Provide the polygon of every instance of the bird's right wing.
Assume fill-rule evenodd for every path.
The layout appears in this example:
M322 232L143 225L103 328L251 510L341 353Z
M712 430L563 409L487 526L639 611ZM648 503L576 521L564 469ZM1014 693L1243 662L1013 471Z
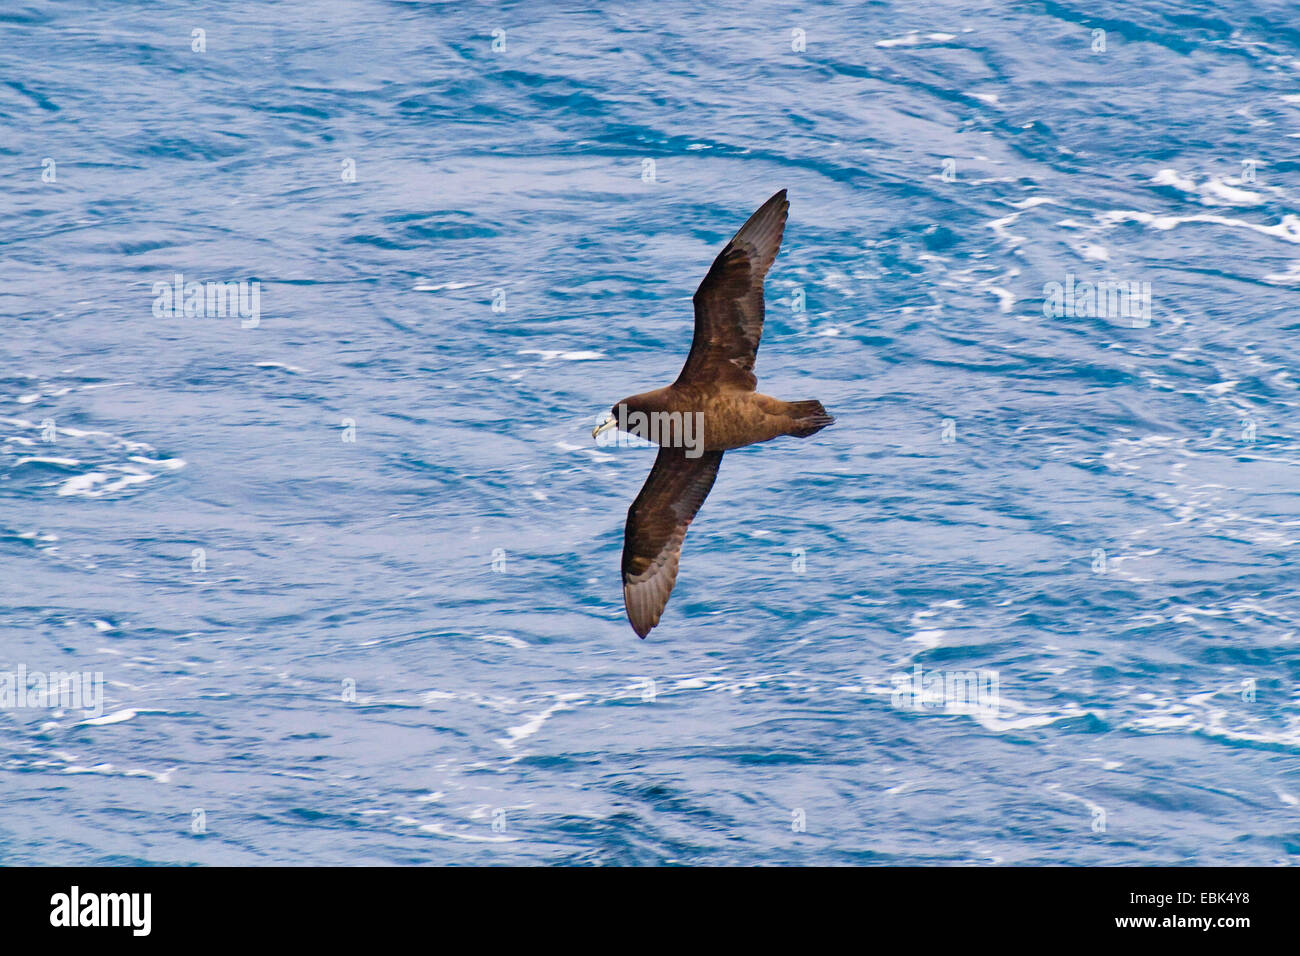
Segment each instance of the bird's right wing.
M718 256L694 296L695 326L691 351L676 382L678 386L700 383L711 385L728 384L752 391L757 385L753 370L762 332L764 317L764 280L779 250L787 217L789 204L783 188L754 213Z
M723 455L722 451L707 451L695 458L686 457L685 449L665 447L659 451L654 467L628 513L622 562L623 591L627 616L638 636L643 638L659 621L675 582L682 545L687 529L712 487Z

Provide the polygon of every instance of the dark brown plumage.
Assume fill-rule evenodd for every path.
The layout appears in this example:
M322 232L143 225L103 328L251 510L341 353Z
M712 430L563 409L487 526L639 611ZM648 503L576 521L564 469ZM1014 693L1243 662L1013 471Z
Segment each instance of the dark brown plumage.
M694 296L695 324L693 344L681 373L671 386L627 398L613 407L610 417L593 432L593 436L613 426L661 444L652 472L628 512L622 564L625 609L634 630L642 639L658 623L676 579L681 549L687 529L712 488L724 451L786 435L806 437L835 422L818 401L787 402L754 392L757 381L753 371L764 320L763 282L780 248L788 209L785 189L760 206L718 256Z

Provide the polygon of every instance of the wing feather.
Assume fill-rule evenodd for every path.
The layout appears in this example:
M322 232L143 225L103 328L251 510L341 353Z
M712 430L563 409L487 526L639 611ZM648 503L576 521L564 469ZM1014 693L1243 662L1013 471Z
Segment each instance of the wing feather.
M624 599L628 618L637 634L643 638L658 623L675 583L682 546L687 529L713 486L723 451L705 452L695 458L686 457L684 449L665 447L659 451L654 467L628 512L622 563Z
M714 386L728 384L748 390L755 389L754 364L761 337L764 318L764 280L779 250L787 217L789 205L784 188L773 196L753 214L718 256L694 296L695 326L692 348L676 383L680 386L698 383Z

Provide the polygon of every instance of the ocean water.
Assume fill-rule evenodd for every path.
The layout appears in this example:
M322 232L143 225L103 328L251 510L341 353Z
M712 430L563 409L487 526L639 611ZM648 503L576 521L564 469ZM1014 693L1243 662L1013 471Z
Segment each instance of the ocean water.
M9 699L0 709L0 862L38 864L1289 864L1300 854L1299 317L1300 30L1289 2L1230 0L1201 15L1169 2L576 4L562 3L19 3L0 13L0 674L87 673L83 699ZM778 188L792 203L783 249L769 277L759 389L787 399L819 398L839 419L820 434L732 451L686 542L679 580L661 625L640 642L625 621L618 578L624 517L654 458L647 448L595 446L589 430L618 398L672 381L690 346L692 292L724 241ZM187 282L248 283L245 313L185 315L159 305L178 273ZM1127 299L1085 294L1096 282L1136 283Z

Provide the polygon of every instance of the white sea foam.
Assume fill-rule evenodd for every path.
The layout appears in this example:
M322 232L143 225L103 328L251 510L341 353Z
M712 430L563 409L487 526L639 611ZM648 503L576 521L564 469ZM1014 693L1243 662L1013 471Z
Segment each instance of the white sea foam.
M915 46L927 43L946 43L956 39L956 35L952 34L935 32L923 34L912 32L900 37L881 40L876 42L876 47L885 48Z

